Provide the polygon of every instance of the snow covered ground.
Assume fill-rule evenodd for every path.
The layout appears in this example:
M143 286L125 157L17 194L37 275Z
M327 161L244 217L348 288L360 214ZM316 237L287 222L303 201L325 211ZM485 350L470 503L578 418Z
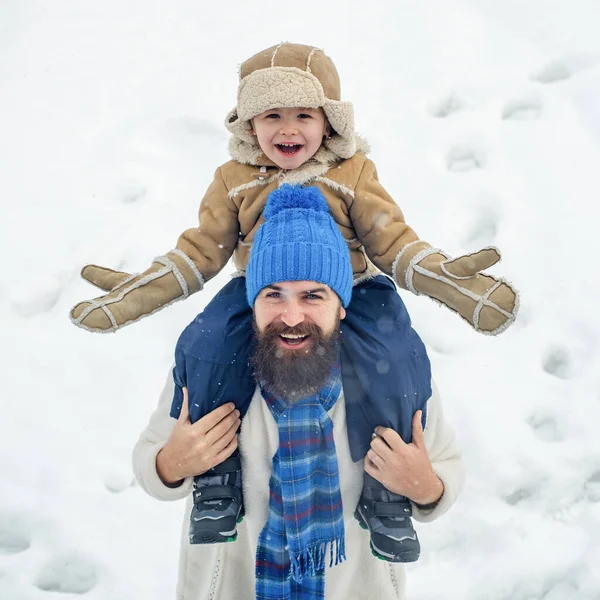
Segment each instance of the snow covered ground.
M2 391L0 398L0 599L37 600L77 593L104 600L173 598L182 505L153 502L131 481L130 452L155 403L168 371L177 335L228 278L227 269L200 294L113 336L92 335L69 324L68 309L95 291L78 277L81 266L89 261L125 270L143 270L153 257L173 247L179 233L195 223L198 203L217 165L227 160L224 115L235 103L237 64L258 50L286 39L324 47L341 71L344 98L355 102L357 129L370 140L381 179L422 238L454 254L495 243L505 256L495 271L513 281L523 293L519 322L497 339L475 334L459 319L426 299L403 295L430 353L449 417L462 441L468 474L467 489L450 515L433 524L420 526L423 559L407 568L410 600L598 600L600 596L600 320L598 316L600 161L600 8L597 0L438 0L371 2L279 3L253 7L240 0L207 4L189 0L153 1L3 0L0 4L0 240L4 260L0 288Z

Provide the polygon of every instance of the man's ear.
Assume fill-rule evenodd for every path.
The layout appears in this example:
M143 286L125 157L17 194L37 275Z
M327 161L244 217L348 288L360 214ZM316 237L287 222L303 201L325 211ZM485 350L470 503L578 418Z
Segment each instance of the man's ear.
M342 320L344 319L346 315L346 311L344 307L340 304L340 320Z

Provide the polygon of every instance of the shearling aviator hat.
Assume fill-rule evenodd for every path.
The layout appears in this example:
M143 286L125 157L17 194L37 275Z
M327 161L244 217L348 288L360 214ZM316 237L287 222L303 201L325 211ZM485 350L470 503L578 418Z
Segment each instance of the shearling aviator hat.
M340 80L335 66L322 50L309 46L284 42L256 54L241 65L237 107L227 115L225 125L234 136L253 147L258 147L256 137L252 135L250 119L269 109L288 107L322 108L333 130L332 134L323 144L338 156L345 159L354 156L356 149L353 109L352 103L340 101Z

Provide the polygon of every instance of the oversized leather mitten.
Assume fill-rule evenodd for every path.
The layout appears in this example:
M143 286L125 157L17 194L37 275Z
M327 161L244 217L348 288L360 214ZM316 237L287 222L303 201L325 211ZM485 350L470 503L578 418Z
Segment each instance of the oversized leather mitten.
M151 267L141 274L131 274L93 265L86 265L81 272L82 277L97 287L110 293L78 304L71 311L70 316L73 323L79 327L94 332L113 332L140 319L164 308L175 301L181 300L202 289L204 282L203 277L189 257L177 249L155 259Z
M501 255L496 247L488 247L472 254L451 258L442 251L420 241L407 254L411 258L407 261L400 255L395 264L399 285L418 295L424 294L445 305L468 321L476 331L491 335L499 334L514 322L518 310L519 300L518 292L509 282L481 272L499 262Z

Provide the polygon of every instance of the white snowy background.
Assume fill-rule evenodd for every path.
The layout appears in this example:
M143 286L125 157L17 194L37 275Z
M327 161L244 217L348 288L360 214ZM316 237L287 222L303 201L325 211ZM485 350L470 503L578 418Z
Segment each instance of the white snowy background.
M421 561L407 567L410 600L600 600L600 337L598 263L600 252L600 5L597 0L407 0L363 2L274 3L114 0L1 0L0 13L0 246L3 258L0 282L1 393L0 398L0 600L40 600L84 594L92 600L157 600L173 597L183 503L163 504L150 499L133 482L129 456L167 376L177 335L229 277L229 267L198 295L114 335L94 335L74 327L67 318L71 305L97 294L78 274L86 261L137 272L174 245L180 232L195 224L198 205L216 167L228 159L224 115L235 104L238 64L260 49L287 40L323 47L340 69L343 97L355 103L357 130L370 140L380 177L421 237L455 255L494 243L505 257L493 271L513 281L523 294L519 322L497 339L476 334L458 318L427 299L403 294L416 327L427 343L448 416L461 440L469 479L454 510L436 523L418 526L423 550Z

